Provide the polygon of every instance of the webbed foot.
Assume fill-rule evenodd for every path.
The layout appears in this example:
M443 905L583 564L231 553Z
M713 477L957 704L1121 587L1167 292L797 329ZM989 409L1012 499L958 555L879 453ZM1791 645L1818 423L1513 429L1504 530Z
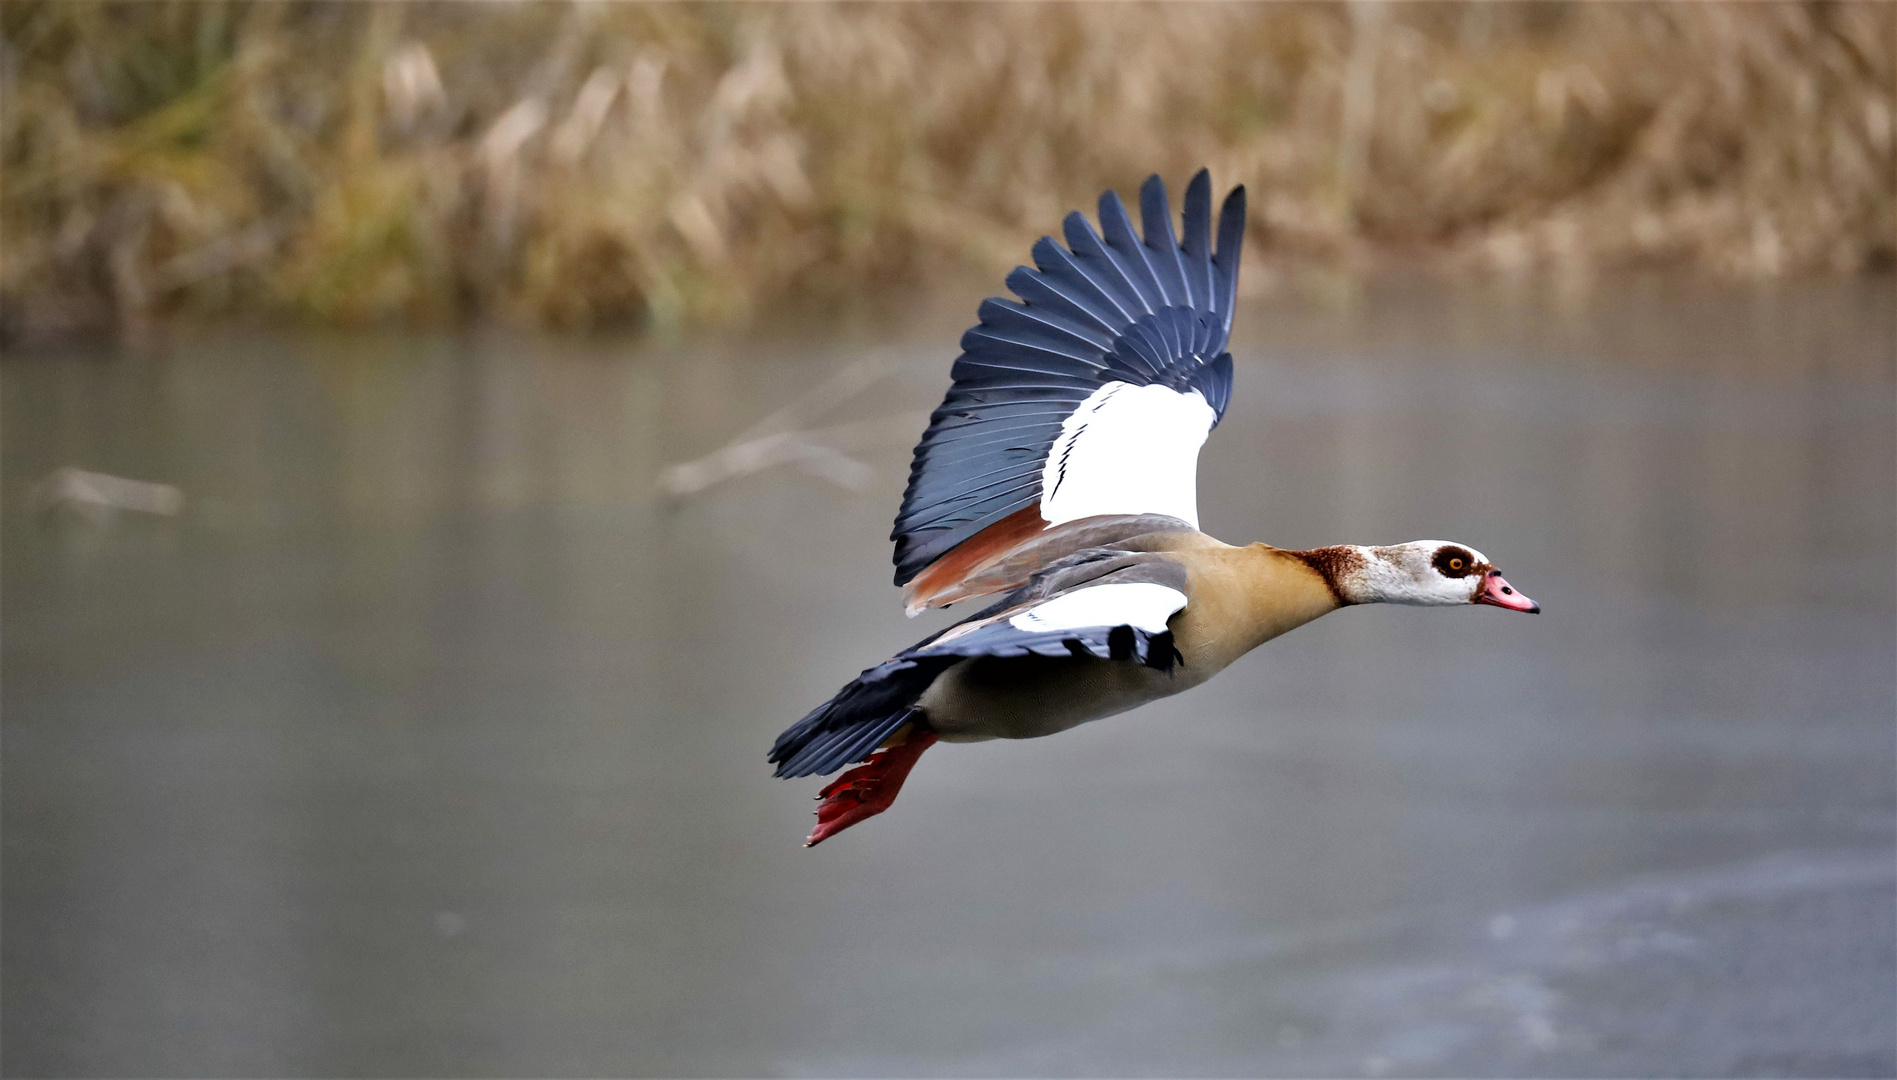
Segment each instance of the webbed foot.
M811 848L838 832L886 810L892 805L909 773L922 753L938 740L934 731L911 731L902 743L877 752L866 762L841 774L818 794L818 822L804 845Z

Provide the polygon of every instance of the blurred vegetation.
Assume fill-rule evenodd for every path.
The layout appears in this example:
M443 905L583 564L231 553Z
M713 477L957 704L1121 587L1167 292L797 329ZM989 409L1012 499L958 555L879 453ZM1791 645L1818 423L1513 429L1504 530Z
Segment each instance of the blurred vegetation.
M1661 261L1735 279L1859 271L1892 263L1897 6L1881 4L817 5L246 3L40 1L0 5L2 305L10 337L36 337L163 316L433 322L486 314L569 327L732 320L787 303L832 303L973 270L995 279L1066 211L1158 170L1177 186L1199 165L1253 190L1252 287L1302 266L1358 271L1398 262L1435 268L1586 275L1597 268Z

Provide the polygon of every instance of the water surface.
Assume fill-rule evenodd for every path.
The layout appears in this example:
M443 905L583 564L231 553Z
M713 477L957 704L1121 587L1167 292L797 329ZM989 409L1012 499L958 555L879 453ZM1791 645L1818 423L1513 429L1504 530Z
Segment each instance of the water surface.
M1613 287L1585 301L1413 285L1256 303L1238 319L1236 397L1203 456L1200 505L1210 533L1289 546L1449 537L1480 547L1548 611L1351 609L1284 637L1194 692L1047 740L938 748L923 759L893 811L811 852L800 849L817 783L772 781L763 757L773 735L856 672L942 622L900 615L885 542L920 416L940 397L961 311L929 314L901 332L800 330L666 346L505 336L241 335L9 356L4 363L4 1044L11 1075L1888 1075L1897 1068L1897 756L1894 746L1893 306L1888 281L1724 295L1656 281ZM809 421L853 425L841 447L871 469L860 490L787 465L670 500L657 480L867 356L891 371ZM187 501L177 518L35 511L33 485L62 465L178 485Z

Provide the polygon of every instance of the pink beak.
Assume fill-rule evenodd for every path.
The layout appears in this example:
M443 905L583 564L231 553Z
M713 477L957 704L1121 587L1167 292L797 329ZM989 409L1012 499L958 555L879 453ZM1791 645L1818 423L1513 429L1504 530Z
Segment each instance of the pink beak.
M1542 609L1538 603L1514 590L1498 571L1491 571L1486 575L1482 589L1473 602L1477 604L1487 604L1512 610L1538 614Z

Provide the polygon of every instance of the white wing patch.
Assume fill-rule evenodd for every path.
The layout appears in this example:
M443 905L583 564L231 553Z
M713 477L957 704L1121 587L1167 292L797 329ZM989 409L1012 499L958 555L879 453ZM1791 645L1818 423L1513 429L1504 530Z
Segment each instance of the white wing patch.
M1187 605L1187 597L1177 590L1154 582L1126 582L1086 587L1061 595L1008 619L1015 629L1032 632L1069 630L1092 627L1128 625L1149 633L1166 631L1169 618Z
M1182 519L1197 529L1196 494L1196 458L1217 416L1197 389L1183 393L1158 385L1141 386L1115 381L1098 388L1064 421L1043 469L1040 515L1050 526L1104 514L1163 514Z

